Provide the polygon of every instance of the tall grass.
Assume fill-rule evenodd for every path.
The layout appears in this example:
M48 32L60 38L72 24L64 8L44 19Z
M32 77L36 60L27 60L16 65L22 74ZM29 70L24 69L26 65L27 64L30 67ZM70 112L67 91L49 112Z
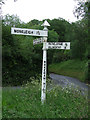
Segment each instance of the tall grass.
M2 117L2 88L0 86L0 120Z
M75 89L66 87L68 88L63 89L59 86L54 87L51 91L47 91L47 95L46 100L43 106L41 103L41 84L39 84L34 82L32 83L28 84L20 89L3 89L3 118L87 118L88 116L88 101L87 96L82 96L78 90L73 90Z
M85 80L85 70L86 62L85 61L75 60L69 60L67 61L66 61L59 63L49 65L49 72L52 72L58 74L67 76L74 77L84 82Z

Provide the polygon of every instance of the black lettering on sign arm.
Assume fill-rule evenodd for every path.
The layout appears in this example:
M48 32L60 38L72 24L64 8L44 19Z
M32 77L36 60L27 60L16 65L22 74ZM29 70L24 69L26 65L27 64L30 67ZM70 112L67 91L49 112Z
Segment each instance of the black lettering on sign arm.
M36 34L40 35L40 32L38 31L37 30Z
M46 92L44 88L43 89L44 94Z
M66 49L66 46L63 48Z
M67 46L67 43L65 43L65 46Z
M51 42L48 42L48 45L51 45Z
M28 31L28 34L30 34L30 31Z
M54 45L52 48L55 49Z
M51 46L47 47L50 49L51 49Z
M33 31L30 33L33 34Z
M52 42L52 45L55 45L55 42Z
M17 33L17 30L14 29L14 32Z
M26 29L23 33L27 34L27 30Z
M43 62L46 63L46 61Z
M33 31L28 31L28 34L33 34Z
M61 44L62 45L63 45L62 41Z

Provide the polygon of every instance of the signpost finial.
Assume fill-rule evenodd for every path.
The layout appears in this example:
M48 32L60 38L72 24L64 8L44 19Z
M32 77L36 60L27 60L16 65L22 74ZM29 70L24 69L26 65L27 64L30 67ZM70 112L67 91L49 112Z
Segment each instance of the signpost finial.
M46 19L43 24L40 26L48 27L46 26L50 26L50 25L47 21Z

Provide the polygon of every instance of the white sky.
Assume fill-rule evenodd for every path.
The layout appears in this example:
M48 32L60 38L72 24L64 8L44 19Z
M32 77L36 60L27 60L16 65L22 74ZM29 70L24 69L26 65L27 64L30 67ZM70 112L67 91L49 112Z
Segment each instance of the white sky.
M13 14L19 16L20 19L25 22L28 22L33 19L43 20L44 19L52 19L61 17L62 18L68 21L73 22L77 20L74 16L73 14L73 10L76 4L74 1L75 0L17 0L15 3L14 0L6 0L5 4L2 7L2 14L4 15L8 14L11 15Z

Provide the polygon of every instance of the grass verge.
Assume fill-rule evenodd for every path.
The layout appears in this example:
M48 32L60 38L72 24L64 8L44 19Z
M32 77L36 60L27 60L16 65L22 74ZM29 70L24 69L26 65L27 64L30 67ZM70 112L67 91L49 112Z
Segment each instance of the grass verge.
M85 61L75 60L70 60L66 61L59 63L49 65L49 72L58 74L72 77L76 78L83 82L85 82L85 70L86 62Z
M29 84L24 87L25 88L19 89L10 89L4 90L3 88L3 95L2 93L3 99L3 118L87 118L88 116L88 101L87 96L82 96L79 91L75 90L72 87L71 89L67 87L68 88L63 89L59 87L56 87L54 88L50 91L48 92L47 90L47 96L46 101L44 105L41 104L40 95L41 97L41 85L39 84Z
M2 88L0 86L0 120L2 119Z

